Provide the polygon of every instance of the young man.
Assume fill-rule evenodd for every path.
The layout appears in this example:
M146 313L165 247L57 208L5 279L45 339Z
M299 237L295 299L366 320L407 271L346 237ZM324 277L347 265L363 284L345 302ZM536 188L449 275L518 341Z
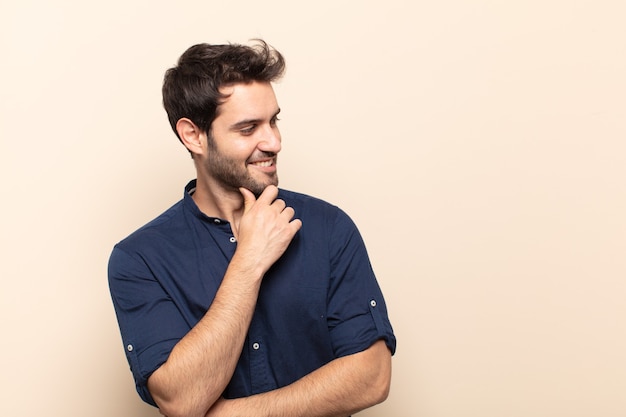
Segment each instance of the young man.
M164 106L175 134L191 154L198 176L186 186L183 199L114 247L109 263L109 283L127 357L141 398L168 416L308 416L346 416L385 400L389 392L392 356L396 343L383 298L358 230L343 211L318 199L277 188L277 156L281 149L281 138L277 123L280 110L271 83L282 75L285 63L281 54L260 40L256 46L195 44L182 55L177 66L166 72L163 88Z

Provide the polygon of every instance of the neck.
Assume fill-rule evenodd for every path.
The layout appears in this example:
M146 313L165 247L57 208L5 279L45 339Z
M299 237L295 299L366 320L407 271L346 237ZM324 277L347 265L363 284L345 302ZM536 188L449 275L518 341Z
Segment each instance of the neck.
M195 191L192 197L201 212L210 217L216 217L228 221L231 225L232 229L235 234L238 229L239 223L244 210L243 197L238 190L229 190L210 183L198 176Z

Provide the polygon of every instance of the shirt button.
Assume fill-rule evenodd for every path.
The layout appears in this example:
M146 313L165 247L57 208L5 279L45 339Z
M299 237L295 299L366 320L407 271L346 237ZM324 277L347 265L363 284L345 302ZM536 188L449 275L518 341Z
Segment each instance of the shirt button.
M235 243L236 242L236 238L233 236L234 237L230 237L230 239L229 239L231 243Z
M215 224L219 224L221 223L220 219L215 218L214 221Z
M132 344L129 344L127 347L128 352L132 352L133 350L134 349Z
M371 299L370 304L372 307L376 307L377 304L375 300L372 300Z
M257 343L255 342L252 346L254 350L258 350L260 347L259 343Z

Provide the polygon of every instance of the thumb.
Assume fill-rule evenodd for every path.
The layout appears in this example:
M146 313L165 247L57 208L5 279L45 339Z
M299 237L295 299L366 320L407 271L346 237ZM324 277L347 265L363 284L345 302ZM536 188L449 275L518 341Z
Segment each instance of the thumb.
M243 187L240 187L239 190L243 197L244 201L244 213L247 213L255 202L256 202L256 198L253 193L249 190Z

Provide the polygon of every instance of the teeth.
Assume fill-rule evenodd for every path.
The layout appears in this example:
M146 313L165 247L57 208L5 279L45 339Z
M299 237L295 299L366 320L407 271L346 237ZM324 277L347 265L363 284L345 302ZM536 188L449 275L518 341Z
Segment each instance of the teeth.
M271 160L267 161L259 162L254 163L254 165L262 167L267 167L271 166L273 161Z

